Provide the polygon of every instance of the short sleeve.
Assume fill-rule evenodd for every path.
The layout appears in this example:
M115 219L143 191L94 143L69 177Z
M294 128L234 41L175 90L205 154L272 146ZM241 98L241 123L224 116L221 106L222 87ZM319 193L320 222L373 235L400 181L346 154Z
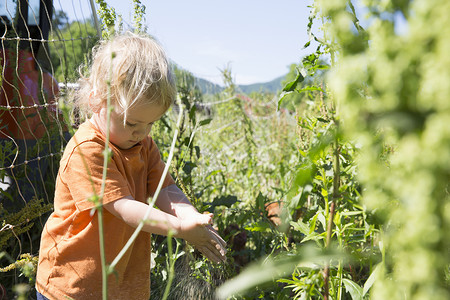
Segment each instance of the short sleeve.
M150 142L148 158L149 165L148 172L148 186L149 196L153 196L158 186L160 179L161 178L165 167L165 163L162 160L157 146L154 141L150 137ZM168 172L164 180L163 184L163 188L176 183Z
M102 183L104 156L103 158L104 145L91 141L87 141L80 144L74 148L60 174L62 182L64 182L68 188L77 208L81 211L92 208L96 205L88 199L95 194L100 195ZM130 195L130 192L125 178L119 171L113 159L108 162L107 171L107 178L105 182L105 192L103 198L103 203L111 202Z

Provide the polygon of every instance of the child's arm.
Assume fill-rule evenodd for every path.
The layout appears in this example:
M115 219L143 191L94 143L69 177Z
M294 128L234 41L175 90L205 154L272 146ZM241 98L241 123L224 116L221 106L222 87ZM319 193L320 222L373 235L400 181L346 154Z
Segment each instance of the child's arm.
M199 213L196 208L192 205L183 192L174 184L162 189L156 201L156 205L163 211L167 213L178 217L183 220L189 220L195 219L200 216L206 216ZM210 230L214 237L219 243L222 248L222 253L226 253L226 243L220 236L216 230L211 226L212 222L213 215L214 214L210 213L205 215L210 216L211 220L206 227ZM193 243L199 250L203 252L198 246Z
M174 184L162 189L156 202L156 206L162 210L170 214L178 217L184 219L191 217L194 213L194 215L199 213L195 208L190 202L182 191Z
M147 221L144 225L143 230L147 232L163 235L167 235L170 229L177 230L175 236L184 239L195 246L209 259L216 262L220 262L225 260L225 255L224 242L217 233L211 230L208 226L212 221L212 215L193 214L187 219L183 219L152 207ZM108 211L131 226L136 227L139 225L140 221L144 219L148 204L134 200L131 196L128 196L104 205Z

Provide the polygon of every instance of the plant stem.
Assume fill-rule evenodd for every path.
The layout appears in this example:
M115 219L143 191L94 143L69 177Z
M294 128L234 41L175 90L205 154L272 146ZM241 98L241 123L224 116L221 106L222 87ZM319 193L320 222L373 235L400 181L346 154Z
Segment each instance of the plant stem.
M329 216L327 227L326 246L326 250L330 247L333 228L333 221L335 213L336 207L336 202L339 196L340 178L340 161L339 157L340 153L339 146L337 138L336 137L334 156L335 161L334 166L333 189L333 195L330 207L330 211ZM327 300L329 299L329 287L330 265L326 264L324 272L324 299Z
M179 246L177 242L177 246L174 254L172 254L172 239L173 231L171 230L170 229L167 238L168 248L169 264L169 268L167 284L163 295L162 300L166 300L169 294L170 289L174 278L174 266L176 259L174 256L176 257L178 252Z
M100 252L102 269L102 296L103 300L108 300L108 285L107 278L109 273L107 269L104 245L104 235L103 212L103 198L105 190L107 172L107 168L108 162L110 158L109 151L109 131L111 111L111 82L110 82L112 75L112 64L113 54L111 54L111 62L109 70L109 77L107 83L107 105L106 103L107 111L107 119L106 139L105 144L103 169L101 190L100 195L98 199L98 203L96 208L98 213L99 231Z

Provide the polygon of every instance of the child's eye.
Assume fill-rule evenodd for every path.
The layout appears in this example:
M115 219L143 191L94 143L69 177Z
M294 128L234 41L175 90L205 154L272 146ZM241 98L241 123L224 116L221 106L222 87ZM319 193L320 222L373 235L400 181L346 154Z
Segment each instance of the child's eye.
M132 124L128 122L126 122L126 124L128 127L132 127L136 126L136 124Z

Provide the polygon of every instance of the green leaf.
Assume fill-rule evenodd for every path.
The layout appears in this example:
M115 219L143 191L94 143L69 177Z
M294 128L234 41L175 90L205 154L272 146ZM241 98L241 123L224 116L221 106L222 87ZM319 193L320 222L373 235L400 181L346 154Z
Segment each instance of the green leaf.
M305 77L304 77L299 69L297 69L297 74L296 78L292 81L287 83L283 89L279 99L278 104L277 110L279 110L282 102L286 96L294 91L298 84L299 83L304 81Z
M264 211L265 199L265 198L261 193L260 191L256 199L257 208L262 211L263 209Z
M266 257L257 262L251 264L237 276L223 284L217 291L217 297L220 299L227 299L232 295L236 295L256 286L268 282L273 282L278 279L287 276L288 274L292 274L293 270L300 264L307 263L314 263L321 264L325 261L338 257L338 254L325 251L321 251L310 245L305 245L296 253L288 253L284 252L277 254L275 258Z
M220 206L225 206L229 208L235 203L239 201L237 197L235 196L229 195L225 195L227 196L219 196L215 198L214 199L212 203L206 203L211 205L210 206L208 210L209 212L213 212L215 207Z
M194 148L196 153L197 158L199 159L200 157L200 150L199 146L195 146Z
M167 121L165 117L163 117L159 120L163 125L163 126L169 130L171 130L171 127Z
M212 120L210 117L209 119L205 119L199 122L199 126L203 126L209 124Z
M271 230L271 226L266 222L258 222L258 223L250 225L251 226L246 226L245 229L249 231L256 232L270 232Z
M295 222L291 221L290 224L294 229L295 230L300 232L304 234L304 235L308 235L310 233L310 229L309 229L308 225L300 221Z
M197 110L195 105L193 105L189 110L189 120L191 123L192 124L197 124L197 121L196 116L197 118L196 110Z
M363 289L357 284L354 281L344 278L343 281L344 284L346 289L350 294L352 298L352 300L362 300L363 298Z
M194 267L196 270L201 268L204 264L204 261L202 260L198 261L197 261L194 266Z
M286 96L292 93L292 91L288 92L285 92L283 91L280 96L280 98L278 102L277 110L280 110L281 104Z
M318 219L320 222L324 231L328 230L327 229L327 224L326 219L324 213L324 211L322 210L317 213L318 217Z
M312 180L316 174L317 168L314 164L310 163L306 164L305 164L298 170L290 190L288 191L287 195L287 199L291 199L298 194L298 190L300 187L304 187L308 184L312 182ZM298 203L298 205L302 205L302 203Z
M314 54L311 54L307 56L303 59L303 63L308 63L306 62L313 63L318 59L318 56L317 55L313 53Z
M222 170L213 170L215 171L211 171L207 177L207 179L211 178L211 177L220 173L222 173Z
M191 141L190 137L185 137L183 141L183 144L188 147L189 147Z
M189 118L195 120L195 118L196 106L195 105L193 106L192 107L189 112Z
M224 196L216 197L213 202L216 206L221 205L227 206L229 209L234 203L238 202L238 200L236 196L228 195L226 196Z
M298 83L303 82L305 78L304 77L299 70L296 71L298 72L296 78L292 81L286 84L282 91L286 92L290 92L294 91Z
M319 242L317 241L325 239L326 232L319 234L315 232L314 232L310 234L309 234L304 238L302 239L301 243L304 243L311 240L312 241Z
M188 175L190 175L193 169L197 167L197 164L194 163L190 161L186 161L184 166L183 167L183 171Z
M369 277L366 281L364 285L362 295L364 296L369 290L372 286L378 276L378 273L380 273L383 265L381 264L382 263L378 264L372 272Z
M330 121L320 117L318 117L317 120L324 123L329 123Z
M310 225L309 232L308 234L312 234L315 231L316 225L317 220L319 213L316 213L313 218L309 221Z
M299 93L310 91L320 91L324 92L323 91L320 87L312 86L307 86L299 90L296 91Z

